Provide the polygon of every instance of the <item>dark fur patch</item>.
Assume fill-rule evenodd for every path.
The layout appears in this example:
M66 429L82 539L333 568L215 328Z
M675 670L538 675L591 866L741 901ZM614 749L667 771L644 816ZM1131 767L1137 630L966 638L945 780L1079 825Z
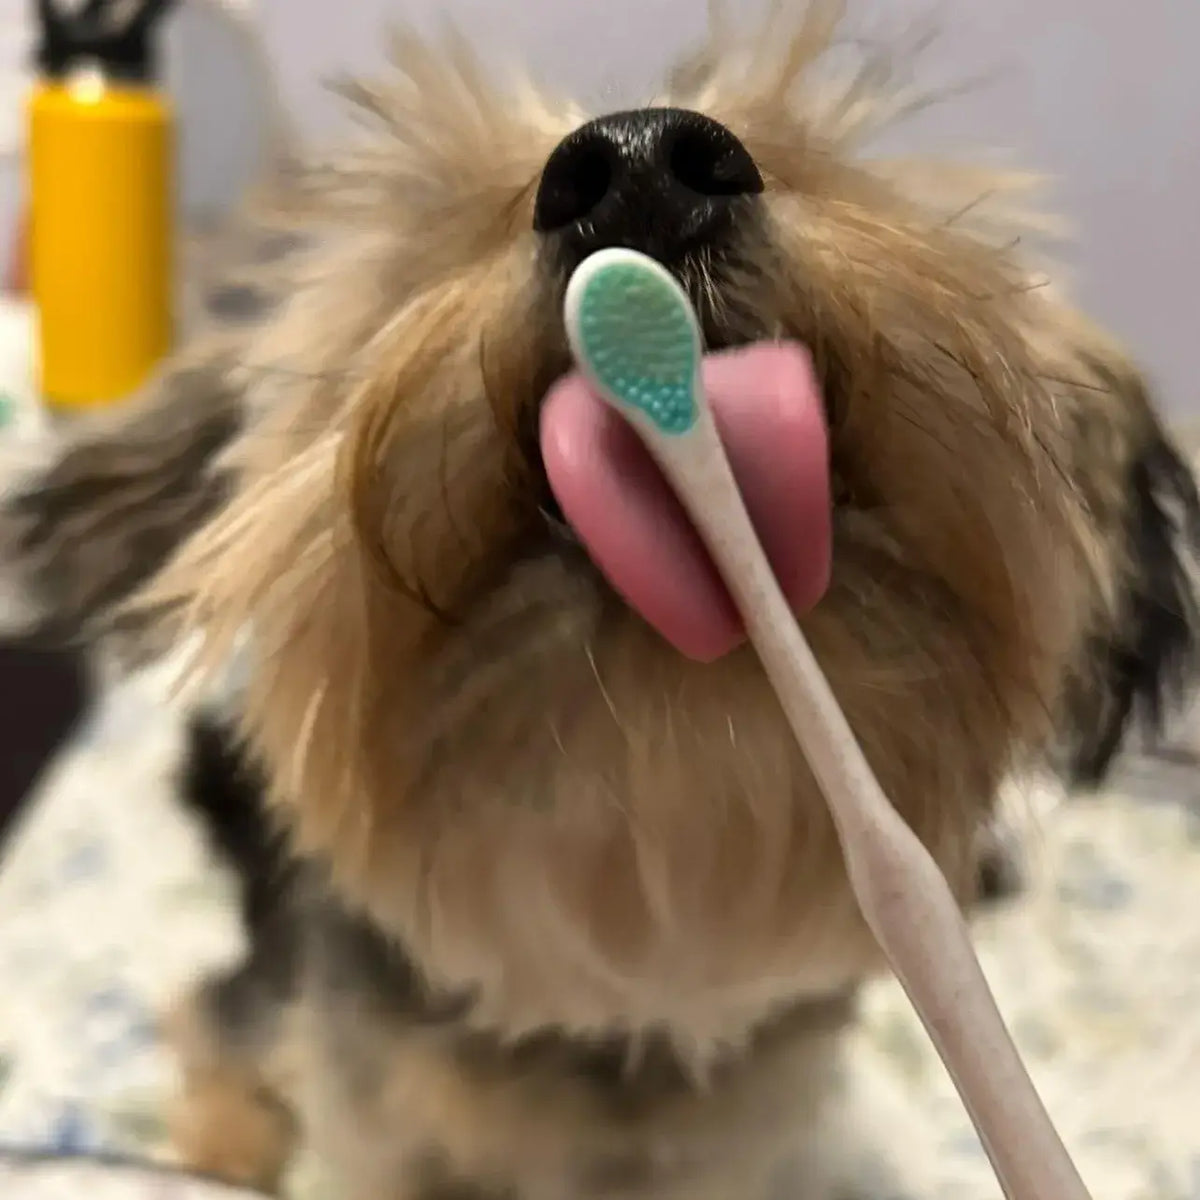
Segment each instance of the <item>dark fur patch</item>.
M218 720L197 716L189 726L187 751L179 783L179 794L186 808L199 819L213 852L235 872L244 928L250 949L242 963L207 982L205 996L215 1026L236 1044L257 1041L273 1027L279 1011L295 991L300 969L300 931L292 909L297 873L287 854L283 837L273 826L265 807L263 778L232 735Z
M483 1184L459 1178L448 1161L443 1151L432 1148L419 1157L412 1169L412 1181L406 1195L411 1194L414 1200L519 1200L516 1191L510 1187Z
M430 985L402 946L359 915L350 913L334 901L309 890L304 899L305 942L310 956L310 977L321 995L333 998L349 994L383 1020L427 1029L440 1028L446 1037L447 1051L467 1076L483 1081L513 1076L549 1076L574 1079L610 1111L622 1113L693 1089L694 1084L666 1037L645 1039L635 1051L628 1038L619 1036L587 1041L549 1030L514 1041L467 1027L472 1007L471 996L440 993Z
M1013 899L1025 890L1025 879L1019 848L1016 844L1005 841L997 841L982 850L977 870L977 902L982 905L994 905Z
M259 321L270 308L274 297L248 283L227 283L212 289L206 297L206 308L217 319L231 323Z
M1067 768L1071 783L1089 788L1101 784L1129 735L1135 728L1155 737L1172 707L1180 702L1197 661L1200 612L1187 572L1188 559L1200 552L1200 500L1192 470L1165 437L1157 434L1129 470L1129 505L1125 536L1130 567L1129 582L1120 601L1118 620L1110 636L1096 639L1091 648L1091 667L1075 685L1071 699L1073 736Z
M242 398L225 377L226 363L182 370L167 378L153 405L112 431L75 444L25 491L9 499L0 513L0 541L42 617L30 638L55 645L93 635L112 619L112 609L130 597L226 498L230 480L212 468L217 455L242 430Z
M435 1183L428 1187L419 1189L415 1194L414 1200L519 1200L516 1192L510 1188L496 1189L489 1186L460 1181L448 1181L440 1183Z
M436 1183L427 1188L422 1188L415 1193L414 1200L518 1200L516 1192L509 1189L498 1190L467 1182L449 1181L442 1183Z
M300 917L305 923L305 945L310 957L307 978L337 1008L343 996L353 997L357 1010L391 1022L441 1034L447 1052L463 1076L487 1085L511 1078L569 1080L612 1119L627 1122L696 1090L697 1083L666 1034L645 1034L635 1042L621 1034L587 1039L548 1029L515 1041L470 1027L471 996L441 993L431 987L405 949L358 914L349 913L332 899L307 892ZM847 994L803 1002L760 1025L748 1045L710 1069L706 1086L717 1087L748 1060L788 1037L798 1025L809 1031L822 1025L836 1030L853 1015L853 996ZM362 1062L359 1085L370 1092L382 1082L371 1077L378 1064ZM339 1057L345 1068L356 1061L353 1046L347 1044ZM327 1027L335 1032L339 1022L334 1016Z
M386 935L363 916L348 911L326 893L310 875L303 899L306 940L311 956L310 971L316 987L325 995L335 996L345 991L364 999L382 1018L415 1026L456 1026L471 1010L471 997L440 992L429 984L402 945Z
M276 907L280 881L289 871L283 840L265 809L263 773L251 762L234 735L223 723L209 716L194 716L189 724L187 746L178 791L187 810L200 819L212 849L236 871L241 899L242 914L248 931L259 931L269 919Z
M443 1174L420 1181L412 1192L413 1200L519 1200L518 1192L508 1187L495 1187L463 1180L453 1179Z

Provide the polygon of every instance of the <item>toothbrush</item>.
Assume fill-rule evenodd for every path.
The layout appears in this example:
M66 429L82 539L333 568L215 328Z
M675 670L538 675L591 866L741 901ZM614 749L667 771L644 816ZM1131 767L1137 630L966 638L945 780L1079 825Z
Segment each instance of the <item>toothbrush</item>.
M672 275L659 263L633 250L605 249L592 255L573 273L565 297L566 329L577 364L596 392L633 426L677 493L709 549L744 620L747 632L828 804L860 909L945 1063L1009 1200L1089 1200L1088 1192L1052 1124L1006 1028L973 950L964 917L935 861L884 795L772 572L743 503L704 395L701 377L702 338L690 301Z

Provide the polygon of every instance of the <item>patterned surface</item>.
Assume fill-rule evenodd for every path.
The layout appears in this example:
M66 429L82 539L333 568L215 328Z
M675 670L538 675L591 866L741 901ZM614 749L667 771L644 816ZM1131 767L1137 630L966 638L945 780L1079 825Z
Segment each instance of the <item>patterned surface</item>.
M176 730L143 701L145 692L116 696L81 734L63 762L52 770L0 867L0 1144L75 1152L135 1148L160 1142L159 1101L169 1081L168 1066L156 1041L155 1017L164 1003L204 965L237 951L236 924L224 901L223 882L208 869L194 832L166 799L178 742Z
M152 1168L79 1160L64 1162L60 1161L8 1162L0 1160L0 1194L8 1200L76 1200L85 1192L89 1200L244 1200L249 1200L254 1194Z
M155 1038L155 1012L199 968L236 952L237 938L223 882L206 864L194 832L166 798L178 734L160 702L161 678L144 680L112 696L50 776L0 870L0 1153L7 1146L71 1153L105 1152L161 1158L166 1154L160 1112L172 1069ZM1101 797L1060 806L1048 794L1022 798L1041 810L1032 844L1033 888L1023 899L986 921L980 933L986 967L1047 1100L1099 1200L1178 1200L1200 1196L1200 1019L1200 919L1193 915L1200 877L1200 775L1186 757L1137 760L1120 787ZM900 1194L932 1200L995 1197L998 1192L948 1082L896 987L882 984L870 994L859 1062L904 1184ZM20 1175L14 1191L0 1173L0 1195L28 1200L51 1193ZM155 1179L150 1193L131 1182L113 1196L184 1196Z

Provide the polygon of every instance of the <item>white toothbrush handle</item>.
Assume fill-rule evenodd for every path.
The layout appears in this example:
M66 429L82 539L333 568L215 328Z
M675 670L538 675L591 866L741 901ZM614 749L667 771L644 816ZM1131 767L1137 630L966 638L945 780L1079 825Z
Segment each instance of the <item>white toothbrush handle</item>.
M742 500L706 403L700 402L698 423L683 437L663 436L644 418L633 421L686 507L713 555L747 625L748 633L832 813L851 882L865 919L910 998L949 1071L1009 1200L1091 1200L1085 1186L1054 1128L1006 1028L974 952L965 921L945 879L926 849L884 795L768 564Z

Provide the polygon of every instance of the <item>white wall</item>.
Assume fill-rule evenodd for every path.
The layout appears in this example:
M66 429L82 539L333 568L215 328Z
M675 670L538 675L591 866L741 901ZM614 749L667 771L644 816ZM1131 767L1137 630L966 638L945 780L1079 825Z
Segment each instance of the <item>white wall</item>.
M999 71L992 83L925 116L907 135L911 145L1004 151L1059 178L1058 204L1079 232L1072 270L1085 303L1124 336L1160 383L1164 399L1176 413L1200 417L1200 393L1192 354L1200 338L1200 114L1200 0L943 0L935 11L934 0L852 0L851 8L892 28L936 13L946 34L928 55L931 83ZM310 135L323 138L336 126L336 108L321 88L322 77L376 63L385 22L406 16L427 25L446 12L499 57L528 63L540 76L603 109L646 97L661 66L703 26L706 0L257 0L258 14L286 101ZM177 18L174 38L187 111L185 176L198 204L208 199L246 162L248 130L234 93L250 85L233 80L217 34L200 21ZM11 213L12 179L0 169L0 219ZM754 0L727 0L728 7L745 14Z
M990 85L931 114L909 135L914 145L965 148L996 147L1059 178L1058 203L1078 229L1073 272L1086 305L1125 336L1159 381L1165 401L1178 413L1200 416L1200 388L1195 353L1200 336L1200 68L1200 0L944 0L936 12L946 36L929 54L935 82L999 71ZM260 14L287 98L313 133L326 133L334 126L333 108L319 86L320 78L343 68L375 63L385 21L404 15L425 24L445 10L500 56L518 55L543 77L605 107L645 97L656 72L676 48L701 29L707 0L259 0ZM890 28L930 15L932 0L871 0L870 9ZM733 11L748 12L751 0L729 0Z

